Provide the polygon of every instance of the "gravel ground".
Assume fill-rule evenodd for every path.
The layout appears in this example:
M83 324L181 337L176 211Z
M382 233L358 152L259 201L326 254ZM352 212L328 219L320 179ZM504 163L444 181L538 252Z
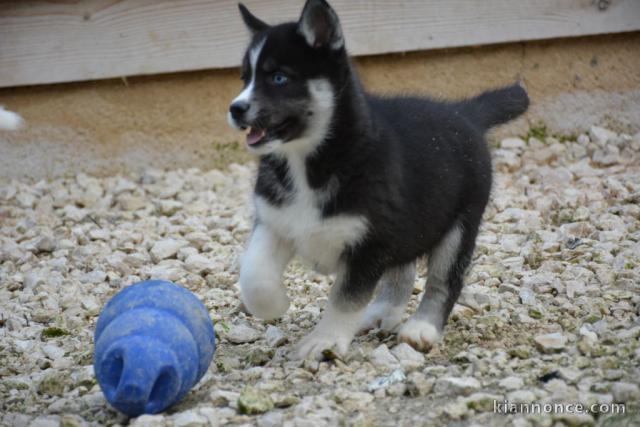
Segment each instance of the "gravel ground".
M124 424L181 426L212 425L306 426L325 425L536 425L640 425L640 320L640 133L632 137L594 127L586 134L560 141L551 137L505 139L493 150L497 178L464 293L446 330L444 341L426 356L375 330L355 340L345 360L291 362L286 357L289 347L317 322L331 281L294 262L284 277L292 297L292 307L282 320L269 324L250 317L239 309L236 262L251 225L250 194L254 167L232 164L226 172L194 170L148 171L140 175L95 178L83 175L47 182L6 182L0 189L0 424L15 426ZM164 414L129 420L108 407L95 381L92 368L93 330L102 305L126 285L152 277L172 280L195 292L211 312L219 339L216 356L207 374L183 402ZM597 413L495 414L494 401L515 403L627 403L625 416ZM426 268L421 265L410 309L417 303Z

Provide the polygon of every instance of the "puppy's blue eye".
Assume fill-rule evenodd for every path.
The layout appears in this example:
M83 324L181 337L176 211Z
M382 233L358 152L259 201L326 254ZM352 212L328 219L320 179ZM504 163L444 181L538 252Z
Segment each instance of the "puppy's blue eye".
M272 75L272 82L277 86L283 86L287 84L289 80L288 76L280 72L277 72Z

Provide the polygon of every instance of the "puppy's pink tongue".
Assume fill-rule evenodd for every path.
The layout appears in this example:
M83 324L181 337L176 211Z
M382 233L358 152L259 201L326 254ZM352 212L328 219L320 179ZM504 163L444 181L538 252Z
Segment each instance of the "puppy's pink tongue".
M265 135L265 130L260 130L252 128L251 129L250 131L247 135L247 144L249 145L253 145L259 142Z

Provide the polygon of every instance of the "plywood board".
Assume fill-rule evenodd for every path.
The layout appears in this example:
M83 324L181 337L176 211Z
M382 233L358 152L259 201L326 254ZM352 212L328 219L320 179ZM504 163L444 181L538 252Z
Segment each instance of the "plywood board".
M248 36L238 14L236 1L222 0L207 1L201 0L108 0L0 1L0 87L62 82L238 66ZM427 49L621 32L640 30L640 0L394 0L333 0L332 4L338 11L343 24L350 52L356 56ZM282 0L246 0L246 5L257 15L271 23L296 19L304 1Z

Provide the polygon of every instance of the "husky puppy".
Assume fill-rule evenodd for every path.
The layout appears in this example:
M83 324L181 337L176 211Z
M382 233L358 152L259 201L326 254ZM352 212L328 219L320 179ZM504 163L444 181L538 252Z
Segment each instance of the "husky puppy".
M463 285L463 275L472 257L476 236L491 189L491 160L484 136L489 128L520 116L528 107L528 96L520 85L490 91L462 102L441 102L422 97L380 97L365 92L350 61L337 14L325 0L308 0L298 21L271 26L251 14L241 3L240 13L252 36L242 64L243 91L230 104L228 119L231 126L248 132L245 140L249 150L260 157L254 197L256 214L255 225L242 259L240 273L241 299L250 313L264 319L279 318L290 305L281 277L293 255L299 256L319 272L336 275L327 306L314 330L296 346L295 357L319 356L325 348L333 348L344 355L357 331L378 327L398 331L398 339L425 351L438 341ZM413 290L416 259L428 255L428 276L422 300L415 314L401 325L403 312Z

